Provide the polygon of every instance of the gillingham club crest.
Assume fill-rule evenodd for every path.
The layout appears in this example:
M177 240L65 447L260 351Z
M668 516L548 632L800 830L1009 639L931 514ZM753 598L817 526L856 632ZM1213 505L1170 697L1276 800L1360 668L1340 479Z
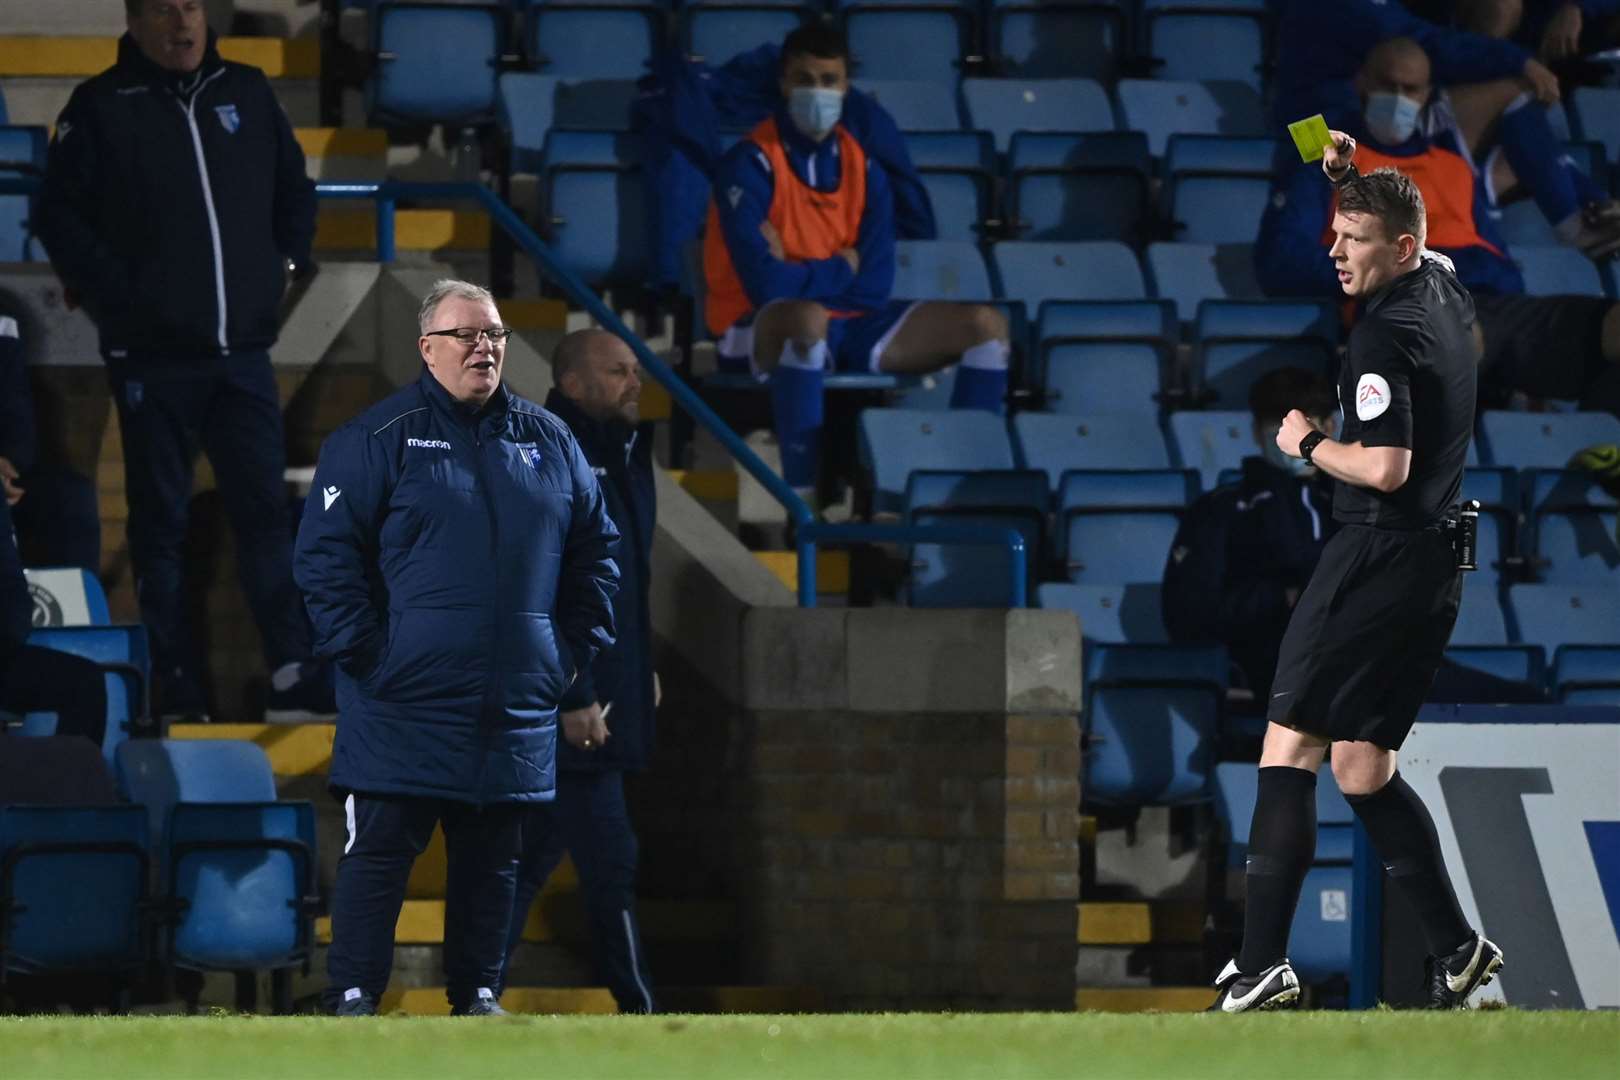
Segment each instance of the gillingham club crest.
M234 134L240 129L240 116L236 105L232 104L215 106L215 111L221 125L228 133Z

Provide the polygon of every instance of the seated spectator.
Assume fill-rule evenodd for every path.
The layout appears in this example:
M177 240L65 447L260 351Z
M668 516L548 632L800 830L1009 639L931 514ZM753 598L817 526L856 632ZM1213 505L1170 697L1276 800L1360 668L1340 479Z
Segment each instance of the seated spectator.
M57 714L56 735L85 737L99 746L104 736L107 705L105 680L100 668L90 661L69 653L26 644L33 624L33 603L13 534L10 509L5 500L0 500L0 713L19 715L32 712L53 712Z
M1558 69L1584 55L1620 45L1620 0L1454 0L1455 22L1463 29L1495 38L1513 41L1533 52L1542 63Z
M100 570L100 522L95 488L89 479L61 465L38 460L34 411L17 319L0 314L0 489L11 509L20 549L27 564L80 567L94 574Z
M1249 402L1258 454L1244 459L1241 479L1204 494L1189 508L1174 540L1165 570L1162 597L1166 625L1173 641L1224 643L1257 698L1264 701L1274 676L1278 650L1294 606L1336 524L1331 513L1334 481L1299 459L1286 456L1277 446L1275 438L1285 416L1296 408L1305 414L1316 428L1332 436L1339 404L1327 380L1298 368L1282 368L1260 377L1250 389Z
M706 323L718 342L722 367L768 379L785 480L803 493L813 493L820 453L825 370L918 374L936 371L960 359L952 406L1000 410L1006 389L1009 348L1005 318L991 306L928 302L912 304L892 300L896 245L890 182L840 121L848 85L849 51L841 33L815 23L793 31L783 43L780 75L781 105L724 157L717 171L705 238Z
M1606 195L1564 160L1544 108L1559 101L1562 92L1556 75L1519 44L1423 20L1393 0L1346 0L1328 5L1315 0L1287 0L1278 28L1278 106L1280 123L1322 111L1331 127L1353 132L1365 105L1365 69L1376 46L1404 38L1416 43L1431 62L1438 95L1426 77L1423 97L1407 94L1420 110L1403 109L1389 119L1415 125L1431 138L1449 130L1468 157L1490 153L1487 169L1493 191L1503 196L1519 188L1530 195L1563 241L1597 258L1620 246L1620 215L1602 208Z
M1615 408L1612 377L1605 378L1620 361L1620 306L1606 299L1582 296L1527 297L1522 277L1492 219L1492 201L1488 175L1477 174L1454 134L1425 137L1412 125L1418 106L1430 93L1428 58L1412 40L1398 39L1375 48L1358 81L1365 113L1349 131L1357 140L1357 166L1365 172L1384 165L1397 167L1416 181L1428 209L1428 247L1449 257L1475 300L1482 348L1482 392L1488 403L1498 403L1514 390L1540 397L1582 401L1587 408ZM1294 169L1280 184L1262 218L1254 259L1261 288L1270 295L1341 297L1338 272L1329 250L1335 193L1320 169Z

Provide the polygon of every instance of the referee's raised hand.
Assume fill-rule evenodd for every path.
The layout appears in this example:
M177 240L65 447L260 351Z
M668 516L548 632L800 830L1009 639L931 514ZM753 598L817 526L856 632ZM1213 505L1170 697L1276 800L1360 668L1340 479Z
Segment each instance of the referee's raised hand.
M1342 181L1350 168L1357 144L1353 137L1344 132L1330 129L1329 133L1331 141L1324 149L1322 164L1323 170L1331 181L1335 183Z

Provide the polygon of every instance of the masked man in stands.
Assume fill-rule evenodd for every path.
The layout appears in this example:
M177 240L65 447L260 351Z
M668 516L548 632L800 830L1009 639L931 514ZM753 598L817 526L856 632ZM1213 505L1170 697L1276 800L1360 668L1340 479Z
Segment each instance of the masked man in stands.
M895 240L893 202L887 178L840 123L850 64L847 42L837 30L815 23L794 31L784 41L781 57L781 106L725 156L717 172L704 242L707 326L717 340L721 367L768 379L785 481L810 496L817 482L825 375L828 370L922 375L959 362L951 405L999 411L1005 394L1009 352L1006 320L988 305L933 302L911 303L894 300Z

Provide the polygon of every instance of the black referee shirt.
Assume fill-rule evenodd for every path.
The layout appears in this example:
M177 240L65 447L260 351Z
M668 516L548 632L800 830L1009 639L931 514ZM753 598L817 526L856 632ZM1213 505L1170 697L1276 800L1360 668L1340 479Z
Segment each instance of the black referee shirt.
M1460 498L1462 476L1473 427L1477 388L1477 368L1472 334L1475 312L1471 297L1445 265L1426 256L1417 269L1400 277L1371 298L1351 335L1339 382L1339 399L1344 415L1343 443L1409 448L1413 454L1407 483L1389 494L1341 482L1335 493L1333 516L1341 522L1404 530L1420 529L1440 519Z

